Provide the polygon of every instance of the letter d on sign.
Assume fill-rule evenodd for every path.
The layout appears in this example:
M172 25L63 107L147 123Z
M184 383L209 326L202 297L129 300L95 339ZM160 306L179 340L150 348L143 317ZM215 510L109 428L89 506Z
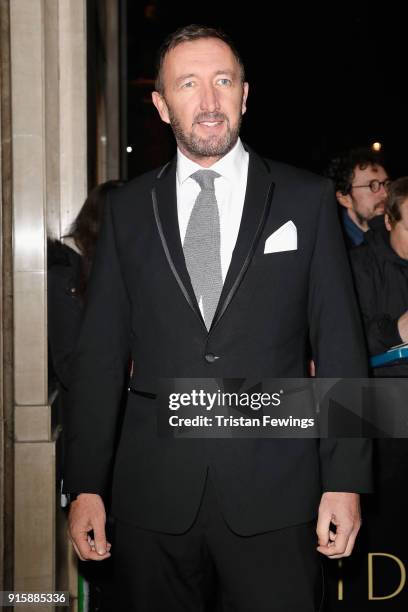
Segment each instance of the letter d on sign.
M396 596L400 593L404 586L406 581L406 572L405 567L401 560L397 557L391 554L385 553L368 553L368 600L381 600L390 599ZM376 556L380 556L387 557L394 560L398 565L400 569L401 578L400 583L396 590L392 593L388 595L384 596L374 596L373 591L373 558Z

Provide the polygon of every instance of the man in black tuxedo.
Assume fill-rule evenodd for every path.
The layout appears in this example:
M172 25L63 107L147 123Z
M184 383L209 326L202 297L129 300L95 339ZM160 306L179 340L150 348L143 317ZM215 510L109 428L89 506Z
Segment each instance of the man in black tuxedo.
M153 102L163 120L172 126L178 145L177 157L162 168L143 175L111 195L98 245L72 380L65 489L73 495L69 519L71 539L78 554L82 559L103 560L112 552L119 577L124 610L152 611L213 610L217 604L223 611L310 611L319 609L322 596L321 571L318 552L335 559L350 555L360 524L359 493L370 490L370 443L360 439L184 439L158 436L154 380L158 378L294 378L307 376L310 346L318 377L366 376L364 345L330 180L262 158L239 141L239 129L248 94L242 62L232 43L220 32L191 25L172 34L161 50ZM117 448L118 410L130 354L134 363L129 396ZM111 493L114 524L112 544L106 542L104 501Z

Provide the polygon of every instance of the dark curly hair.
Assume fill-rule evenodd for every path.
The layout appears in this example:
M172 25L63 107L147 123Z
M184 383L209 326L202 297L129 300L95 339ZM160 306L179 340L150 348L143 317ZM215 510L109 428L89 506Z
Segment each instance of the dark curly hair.
M393 225L401 220L401 205L408 200L408 177L402 177L392 182L389 192L389 196L385 208L385 213L389 215L391 224Z
M104 207L108 192L125 184L121 181L117 180L109 180L97 186L91 191L70 228L68 233L63 237L69 237L73 239L81 254L81 267L79 285L77 288L77 293L80 298L84 296L90 273L93 259L98 236L102 220Z
M383 156L378 152L374 151L370 148L366 147L360 147L341 154L333 158L325 171L325 175L333 180L336 191L340 191L344 196L351 192L351 187L354 176L354 169L358 167L363 170L370 166L380 166L385 168L385 164Z
M167 37L159 49L157 57L156 68L156 74L155 87L156 91L163 95L164 91L162 76L162 69L164 60L167 53L182 43L194 41L207 38L215 38L220 40L229 46L239 65L241 73L241 79L243 83L245 79L245 71L243 61L234 44L226 33L219 29L193 24L178 29Z

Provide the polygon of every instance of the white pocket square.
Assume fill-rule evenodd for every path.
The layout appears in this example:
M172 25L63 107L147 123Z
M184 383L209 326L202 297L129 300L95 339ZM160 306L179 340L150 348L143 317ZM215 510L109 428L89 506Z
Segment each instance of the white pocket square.
M277 252L297 250L297 229L293 221L290 220L284 224L270 235L265 241L264 254Z

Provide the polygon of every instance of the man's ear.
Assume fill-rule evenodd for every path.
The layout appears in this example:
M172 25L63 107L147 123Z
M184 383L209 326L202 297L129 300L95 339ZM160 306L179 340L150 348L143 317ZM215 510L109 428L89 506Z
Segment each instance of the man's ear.
M170 120L167 105L163 96L157 91L152 91L152 101L158 112L163 122L170 124Z
M348 209L353 209L351 197L349 194L344 194L339 190L337 191L336 192L336 197L339 204Z
M384 218L384 223L386 228L389 232L392 230L392 226L391 221L389 215L390 214L385 213Z
M248 95L249 88L249 84L246 82L244 82L243 85L243 90L242 109L242 115L245 114L245 113L247 109L246 103Z

